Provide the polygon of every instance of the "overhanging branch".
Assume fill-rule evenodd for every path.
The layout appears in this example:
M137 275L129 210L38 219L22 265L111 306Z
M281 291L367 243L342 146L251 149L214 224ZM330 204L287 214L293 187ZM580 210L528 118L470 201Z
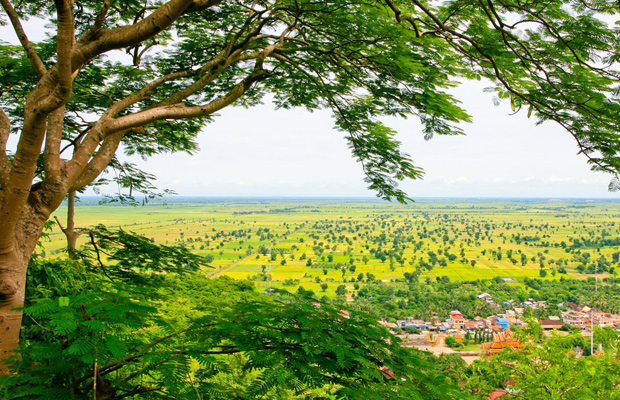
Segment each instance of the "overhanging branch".
M10 165L6 151L6 147L7 143L10 133L10 121L7 115L4 110L0 109L0 185L5 186L7 182L8 176L10 169Z
M181 103L165 106L157 107L125 116L118 118L107 124L105 128L106 132L111 133L134 128L148 124L159 120L170 119L186 119L203 117L214 113L231 104L242 96L254 83L263 79L267 76L267 72L262 70L252 74L236 85L226 94L202 106L187 106Z

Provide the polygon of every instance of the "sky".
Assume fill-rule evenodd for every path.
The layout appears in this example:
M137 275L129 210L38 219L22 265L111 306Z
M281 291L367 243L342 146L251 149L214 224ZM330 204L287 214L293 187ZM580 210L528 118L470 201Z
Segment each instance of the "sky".
M156 185L161 189L170 189L183 196L286 197L375 197L374 193L366 188L361 166L351 157L342 133L334 129L330 111L308 112L302 109L278 110L266 99L265 104L249 109L230 107L222 110L216 120L205 128L199 138L200 151L194 155L180 154L155 156L146 161L136 157L122 157L157 177ZM413 198L434 197L531 197L554 198L599 198L620 199L620 193L608 193L607 188L611 175L589 171L585 156L577 155L577 147L572 137L551 121L537 127L535 118L528 119L525 112L512 116L508 101L494 107L491 93L482 92L489 82L466 82L451 91L473 117L473 123L463 124L466 136L435 137L425 142L421 126L416 119L384 119L385 123L396 130L404 151L412 156L415 165L424 168L424 180L402 182L400 187ZM25 28L32 41L43 39L42 21L28 21ZM0 39L17 44L17 39L9 27L0 27ZM103 193L112 193L115 188L104 188Z
M182 154L155 157L147 162L134 161L156 175L160 184L183 195L244 196L375 196L365 186L361 166L351 157L342 133L334 130L329 111L310 113L303 110L275 110L270 103L251 109L232 108L224 110L219 118L205 129L199 140L201 151L193 157ZM577 146L570 135L551 122L536 127L534 118L528 119L525 113L511 116L509 104L493 105L491 94L482 92L484 85L477 82L467 82L453 92L474 117L474 123L463 125L466 136L435 137L428 141L424 140L421 126L416 119L386 119L386 123L397 131L403 150L411 155L415 165L425 169L424 180L403 182L401 187L413 197L576 197L619 198L618 193L607 193L608 175L590 171L585 158L577 155Z

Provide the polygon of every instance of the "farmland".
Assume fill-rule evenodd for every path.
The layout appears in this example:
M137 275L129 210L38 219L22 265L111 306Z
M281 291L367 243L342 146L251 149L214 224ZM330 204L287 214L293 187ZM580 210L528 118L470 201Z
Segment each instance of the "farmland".
M342 282L350 286L369 281L401 281L412 274L421 281L441 279L464 281L501 277L516 284L524 278L557 279L561 276L584 279L597 271L600 278L615 274L620 250L620 202L603 201L495 200L422 200L406 205L369 200L269 200L265 199L216 201L173 199L171 203L148 204L142 207L99 205L85 201L76 208L76 225L85 228L101 223L112 229L119 227L145 236L157 244L180 245L208 258L210 267L203 271L211 276L226 275L236 278L256 280L259 286L267 286L270 277L272 285L293 290L299 286L332 296ZM52 258L63 250L64 237L57 226L43 242L45 255ZM60 208L56 215L62 220L67 208Z

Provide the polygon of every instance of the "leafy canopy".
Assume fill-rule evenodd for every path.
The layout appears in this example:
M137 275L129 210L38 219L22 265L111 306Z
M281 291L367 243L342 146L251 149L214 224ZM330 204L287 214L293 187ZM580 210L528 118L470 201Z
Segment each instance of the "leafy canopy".
M77 42L72 46L71 62L77 73L72 82L72 95L65 104L62 132L64 159L71 159L70 151L90 157L92 170L84 171L71 186L76 190L92 182L112 158L108 151L122 142L128 154L150 155L175 151L196 152L196 136L221 108L233 103L248 107L261 101L268 93L277 107L331 108L337 128L344 133L354 157L362 163L368 185L382 198L408 199L396 185L399 180L422 177L422 172L402 150L392 130L379 121L381 116L417 116L423 124L425 136L463 134L457 123L470 119L446 91L461 79L490 79L500 99L509 99L514 111L524 109L540 121L555 120L572 135L594 169L614 174L610 190L618 187L618 80L619 28L609 26L602 17L616 19L619 7L615 1L550 0L537 2L464 0L441 2L387 0L379 1L257 1L153 0L146 2L112 1L74 1L72 26ZM54 88L54 76L38 78L41 68L57 72L59 37L54 32L46 42L21 45L32 52L13 45L0 45L0 104L10 116L15 130L24 119L25 97L44 83ZM32 1L15 4L15 15L27 18L35 16L55 21L59 11L50 2ZM85 149L87 140L100 140L107 153L95 156L92 148ZM44 170L43 180L52 172Z

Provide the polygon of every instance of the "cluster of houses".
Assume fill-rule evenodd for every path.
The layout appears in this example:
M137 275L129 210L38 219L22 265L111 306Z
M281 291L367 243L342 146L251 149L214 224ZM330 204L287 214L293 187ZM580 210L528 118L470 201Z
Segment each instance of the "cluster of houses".
M449 318L444 320L440 319L434 311L433 316L430 321L426 321L412 318L400 319L395 323L384 321L380 321L380 323L396 333L411 328L424 332L451 334L455 335L477 330L484 330L496 333L506 330L512 327L523 327L527 325L515 310L508 310L504 313L491 316L485 318L477 316L472 320L465 319L459 310L454 310L449 313Z
M430 321L426 321L410 318L398 320L396 323L381 321L379 322L395 332L409 328L416 329L423 332L434 332L439 333L454 334L477 330L489 330L495 332L499 332L507 329L511 327L522 327L526 325L524 321L512 310L507 310L505 314L498 314L486 318L476 317L472 320L468 320L462 316L460 311L451 311L448 319L442 320L433 313L433 317Z
M458 310L451 311L448 318L444 320L440 319L434 311L429 321L411 318L401 319L395 323L384 321L379 322L395 333L402 332L412 328L424 333L433 333L451 336L460 337L468 332L479 330L496 334L504 333L514 327L520 328L528 326L523 318L524 308L548 308L547 304L543 301L536 301L532 299L519 303L512 300L504 301L502 305L495 304L491 296L487 292L477 296L480 300L488 302L499 308L503 306L505 312L483 318L478 316L471 320L466 319ZM551 316L547 319L539 321L543 330L559 330L567 325L584 330L591 330L592 326L620 328L620 315L602 312L586 306L568 303L566 311L562 311L560 316Z
M486 358L507 348L517 349L523 346L520 340L514 336L511 327L526 327L528 323L523 320L524 310L528 307L535 309L549 307L544 301L537 301L530 299L524 302L505 301L497 305L489 294L483 293L478 298L505 312L484 318L478 316L470 320L463 317L462 313L457 310L451 311L448 318L443 320L437 317L437 313L432 313L432 317L427 321L411 318L401 319L395 322L380 321L395 334L402 333L409 328L414 328L423 334L420 338L408 341L409 345L413 345L424 350L430 350L429 345L434 347L442 343L447 343L446 338L450 336L454 337L457 342L463 342L463 336L472 331L485 332L487 340L480 345L480 351L463 352L459 353L465 360L475 358ZM620 331L620 315L603 312L593 309L586 305L570 304L557 304L567 311L561 311L559 316L548 316L548 319L539 321L541 328L547 331L564 329L568 326L585 331L591 330L594 326L615 328ZM522 391L513 389L515 381L505 381L501 388L488 393L488 399L501 399L511 397ZM575 349L575 357L579 357L582 351ZM447 347L439 347L440 352Z
M593 309L587 306L573 304L569 304L569 310L561 312L561 317L562 325L566 324L582 330L587 330L594 326L603 327L620 328L620 315L616 314L608 313ZM546 329L558 329L557 326L553 327L548 325L548 321L541 321L541 325ZM550 320L556 320L561 318L555 317L550 317Z

